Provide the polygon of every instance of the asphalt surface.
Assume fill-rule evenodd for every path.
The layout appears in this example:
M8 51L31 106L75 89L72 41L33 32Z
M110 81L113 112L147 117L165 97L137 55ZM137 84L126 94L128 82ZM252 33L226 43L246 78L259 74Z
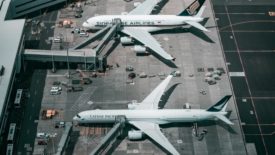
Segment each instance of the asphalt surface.
M155 37L162 42L163 47L170 50L169 52L177 57L176 62L181 72L184 73L183 77L174 80L174 82L184 82L175 91L170 98L169 103L166 108L182 108L184 102L190 102L194 108L206 108L213 104L217 99L225 94L231 94L231 90L228 81L227 76L223 76L217 85L209 86L203 82L204 73L197 73L197 68L221 67L224 68L224 64L220 50L220 46L211 42L205 43L205 40L200 39L192 34L187 33L183 35L168 34L160 36L156 35ZM125 84L127 73L125 73L125 67L129 64L134 66L137 73L144 71L149 74L166 73L170 73L172 69L166 66L154 57L139 58L128 49L119 45L115 52L111 54L111 63L119 62L121 67L109 72L114 76L107 76L93 83L92 90L96 89L93 95L83 99L80 95L78 96L68 95L66 105L69 110L64 113L65 120L71 120L74 112L82 110L88 106L86 101L93 100L96 107L96 101L101 101L100 106L102 108L106 107L110 108L110 105L104 105L104 102L117 101L129 101L133 99L141 101L160 81L157 77L149 80L139 79L135 81L135 86ZM245 151L242 144L241 134L239 126L227 127L212 124L208 125L202 124L202 128L206 128L209 132L202 142L192 136L192 129L184 127L174 127L168 128L163 131L172 144L183 154L244 154ZM27 104L22 122L21 132L19 141L17 154L30 154L36 131L37 124L35 123L38 118L40 105L43 92L45 73L39 70L34 72L30 89L31 97ZM128 151L142 151L139 153L147 154L152 151L157 154L163 154L163 151L157 147L151 141L135 142L128 142L126 139L116 150L117 154L129 154ZM111 1L113 4L111 9L106 6L105 1L100 1L102 8L98 7L98 12L103 14L110 13L115 10L121 12L121 7L120 2ZM34 40L39 48L46 49L51 46L41 42L47 39L52 34L46 31L37 36ZM83 148L86 152L90 149L91 145L84 140L84 143L74 146L79 155ZM166 8L166 14L178 7L174 4L170 3ZM212 31L208 36L217 42L216 31ZM207 95L203 96L198 92L202 89L206 90ZM230 118L236 122L236 113ZM228 109L235 109L232 102ZM73 99L81 99L74 103ZM125 8L132 6L129 3ZM52 22L49 17L48 23ZM45 24L48 29L50 25ZM208 14L213 11L209 10ZM90 16L90 12L86 12ZM210 25L212 27L213 20ZM93 9L88 10L93 12ZM25 123L26 119L29 122Z
M20 132L18 132L18 139L16 143L15 149L16 154L22 154L20 155L30 154L33 150L34 144L34 140L36 136L37 128L37 120L39 120L39 116L41 107L41 101L43 96L43 92L45 83L46 73L47 64L34 62L26 62L26 69L25 73L20 75L22 77L17 77L20 79L20 83L19 87L28 90L30 98L25 101L25 105L19 110L15 109L11 112L16 114L16 115L12 115L11 122L18 122L18 129L20 129ZM56 18L57 14L57 11L51 11L50 13L44 14L40 16L34 17L32 21L28 23L25 30L26 38L26 46L31 48L50 49L51 45L45 41L53 35L53 29L51 28L55 23ZM39 29L41 30L39 34L35 35L31 35L31 31L36 31ZM40 22L36 21L47 21L41 25ZM13 117L17 116L19 117Z
M275 154L274 143L275 145L275 116L273 110L275 107L274 102L275 104L275 72L274 68L275 62L275 46L274 42L275 36L275 24L274 22L275 16L270 16L269 12L275 10L275 6L263 5L257 1L251 5L241 5L240 1L239 1L233 5L233 2L229 3L213 1L215 15L216 17L224 52L228 66L229 72L243 72L246 76L231 76L231 80L236 98L238 109L242 124L242 128L245 136L246 143L254 143L258 154ZM265 3L269 3L269 1L264 1Z
M44 83L46 75L46 71L44 70L35 70L32 76L31 81L32 81L29 89L30 97L26 103L26 105L20 110L24 110L22 117L18 118L16 118L20 120L20 130L18 144L17 150L17 154L24 154L31 153L34 144L34 139L36 135L37 124L35 120L38 120L40 111L41 103L42 98L43 94Z

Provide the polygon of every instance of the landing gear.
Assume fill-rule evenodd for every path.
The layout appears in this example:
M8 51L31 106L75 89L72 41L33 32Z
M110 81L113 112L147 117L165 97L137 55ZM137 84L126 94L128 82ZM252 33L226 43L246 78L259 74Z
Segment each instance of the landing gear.
M207 133L208 132L207 129L203 129L200 133L198 127L197 122L196 122L194 123L193 124L192 135L198 139L199 141L203 140L204 137Z

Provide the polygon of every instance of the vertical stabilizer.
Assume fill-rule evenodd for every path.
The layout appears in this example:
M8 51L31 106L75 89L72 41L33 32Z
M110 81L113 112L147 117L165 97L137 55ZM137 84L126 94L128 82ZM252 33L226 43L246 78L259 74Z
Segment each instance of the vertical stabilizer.
M180 16L193 16L197 14L200 10L205 1L206 0L195 0L194 2L189 5L186 9L179 14L177 15Z
M231 97L233 95L228 95L224 97L214 105L212 106L208 109L207 110L207 111L212 112L226 111L225 110L227 106L228 102L228 101Z

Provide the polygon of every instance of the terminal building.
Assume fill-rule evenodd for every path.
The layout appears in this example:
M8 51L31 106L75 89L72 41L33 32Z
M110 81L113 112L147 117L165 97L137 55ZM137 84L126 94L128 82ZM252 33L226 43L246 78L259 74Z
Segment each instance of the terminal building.
M0 0L0 36L0 67L1 71L0 78L0 136L0 144L3 144L4 132L8 126L7 122L9 113L9 109L13 106L13 103L15 99L12 95L12 91L16 74L20 73L22 66L22 58L24 50L24 28L26 20L24 18L20 19L18 18L24 17L31 13L59 4L66 3L66 0Z
M0 66L2 66L2 73L0 77L0 109L1 113L0 120L1 143L3 140L3 134L5 129L7 125L7 119L9 111L7 110L11 107L13 100L11 97L11 93L16 73L19 73L21 68L20 56L24 49L24 45L23 41L24 37L23 32L24 31L25 19L21 19L11 20L11 17L9 13L8 14L11 0L0 0L0 28L1 26L0 33L1 34L0 41Z
M12 91L16 75L23 70L23 61L29 61L50 62L54 65L54 62L65 62L78 63L87 64L91 66L97 67L98 70L104 70L107 64L105 57L100 55L101 50L114 33L110 33L107 38L103 39L104 40L96 50L88 49L79 49L90 43L95 37L90 37L85 41L71 49L63 50L47 50L25 49L26 45L25 39L27 34L25 36L25 27L27 23L27 17L37 13L41 14L41 10L52 9L67 4L68 0L0 0L0 39L0 102L0 146L4 136L4 132L8 125L7 122L10 108L14 107L15 95L15 91ZM115 32L115 30L109 27L105 30L114 30L111 32Z

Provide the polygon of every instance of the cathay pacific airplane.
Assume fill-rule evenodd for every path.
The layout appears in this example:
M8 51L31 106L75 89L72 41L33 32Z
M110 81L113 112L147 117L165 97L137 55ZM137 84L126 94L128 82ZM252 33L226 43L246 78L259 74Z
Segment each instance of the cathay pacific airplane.
M115 21L120 20L122 27L120 31L128 36L121 37L120 40L122 44L133 44L133 38L145 46L135 46L134 49L137 52L145 52L147 47L163 58L169 60L175 60L172 56L162 49L160 44L151 36L150 32L153 32L166 29L170 29L178 27L182 27L186 25L190 25L199 29L203 31L209 31L204 27L199 22L203 21L202 14L206 6L202 6L205 0L196 0L189 6L183 11L177 15L150 15L153 10L161 0L146 0L139 5L132 11L125 15L110 15L96 16L89 19L83 23L83 27L90 29L101 29L111 24Z
M233 125L233 123L227 118L224 116L228 113L225 110L227 106L228 101L231 97L230 95L226 96L214 105L207 109L159 109L158 106L160 100L166 88L173 76L170 75L162 82L140 103L131 105L129 109L111 110L90 110L81 112L76 115L73 120L79 123L114 123L117 117L122 115L126 117L126 122L134 126L141 131L134 130L128 133L128 137L136 140L142 137L141 133L144 133L172 154L175 155L179 155L178 151L177 151L164 135L161 131L159 125L164 124L179 122L196 122L200 121L213 119L217 118L229 125ZM136 136L140 134L140 136Z

